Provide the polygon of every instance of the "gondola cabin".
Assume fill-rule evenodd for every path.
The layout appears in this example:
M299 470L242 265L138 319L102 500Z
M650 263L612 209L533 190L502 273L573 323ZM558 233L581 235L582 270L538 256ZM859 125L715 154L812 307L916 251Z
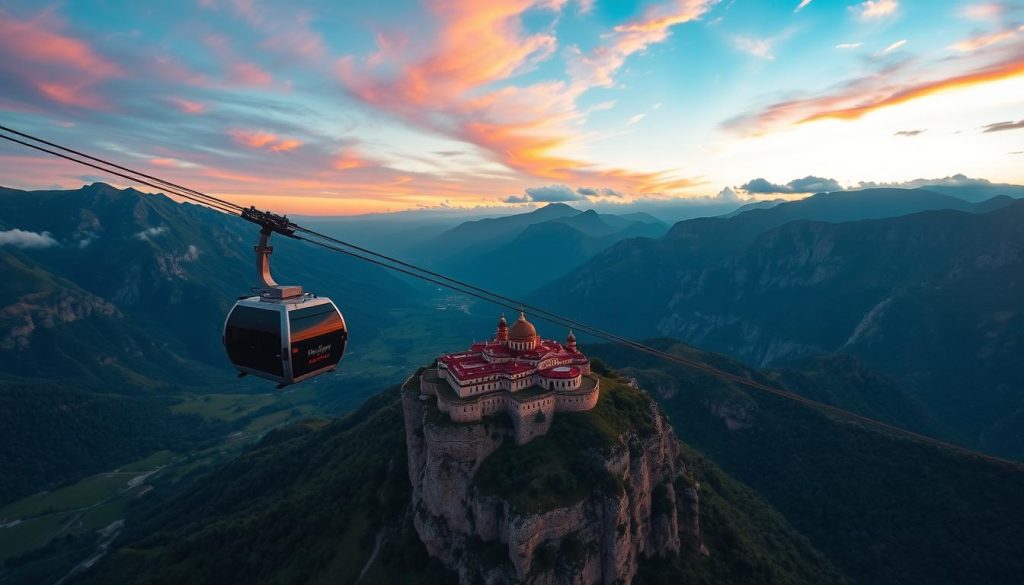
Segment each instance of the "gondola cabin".
M241 374L250 374L275 381L282 387L336 369L344 354L348 339L347 328L342 314L330 299L316 297L307 293L291 298L277 299L255 296L238 300L225 321L223 340L230 361Z
M348 331L342 314L330 299L305 292L300 285L277 285L271 274L269 258L273 251L268 239L274 232L294 237L294 226L287 218L250 208L241 212L240 216L261 226L259 242L255 247L257 283L256 295L238 299L226 318L222 338L228 357L241 376L250 374L278 382L279 388L334 370L344 355L348 339Z

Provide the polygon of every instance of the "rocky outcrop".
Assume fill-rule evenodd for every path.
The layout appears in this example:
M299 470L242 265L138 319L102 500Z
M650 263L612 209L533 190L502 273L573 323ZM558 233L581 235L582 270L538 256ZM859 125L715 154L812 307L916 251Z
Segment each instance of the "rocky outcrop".
M120 311L113 305L98 297L86 293L40 292L23 295L14 303L0 308L0 321L7 329L7 333L0 337L0 349L26 349L30 346L33 333L40 328L51 329L60 324L82 320L94 315L100 315L108 317L121 317Z
M628 430L620 438L620 444L607 456L596 451L579 453L579 457L595 457L617 483L618 490L596 488L573 503L551 509L521 511L504 498L483 494L473 480L482 463L506 442L513 442L513 429L486 418L482 423L454 424L438 414L432 400L420 394L416 377L406 382L402 393L415 528L429 553L458 574L461 583L483 582L492 585L511 583L564 584L631 583L642 558L680 554L701 554L697 488L680 456L678 440L652 400L650 404L652 425L643 432Z

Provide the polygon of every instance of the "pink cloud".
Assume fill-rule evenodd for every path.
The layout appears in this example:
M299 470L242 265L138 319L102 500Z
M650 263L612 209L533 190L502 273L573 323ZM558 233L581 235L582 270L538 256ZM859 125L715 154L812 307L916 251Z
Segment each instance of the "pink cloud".
M109 104L97 91L99 85L108 79L125 75L119 65L97 53L88 43L61 32L62 24L47 13L28 20L19 20L0 9L0 53L5 55L0 71L46 100L64 105L96 109L109 109Z
M205 105L199 102L179 97L170 97L166 99L183 113L192 114L200 114L205 113L206 109Z
M266 87L271 85L273 81L272 75L255 62L243 59L235 48L230 38L220 33L214 33L203 37L202 42L211 52L217 60L226 70L226 81L230 84L251 87Z
M87 91L84 83L65 84L60 82L36 82L36 90L51 101L64 105L95 109L107 109L108 105L105 100Z
M344 171L375 166L377 163L364 156L353 148L349 148L342 151L332 163L332 167L337 170Z
M244 62L234 64L231 68L230 80L243 85L254 86L267 86L271 84L272 80L272 76L254 63Z
M56 24L40 18L27 21L18 21L6 13L0 11L0 39L4 44L4 48L18 54L19 58L39 63L53 64L58 63L80 69L93 75L105 78L121 75L122 71L118 65L98 55L87 43L48 29Z
M296 57L304 60L319 59L325 56L328 51L321 35L312 29L313 14L308 11L303 10L291 18L276 18L260 24L259 29L266 35L266 39L261 43L261 47L280 53Z
M261 48L294 58L304 60L320 59L327 54L327 48L322 36L311 27L315 17L310 10L296 10L288 4L258 3L253 0L231 0L221 3L210 0L199 0L205 9L216 10L223 4L236 16L265 38L258 44Z
M608 87L613 84L613 78L631 55L642 52L652 45L665 41L669 36L673 27L688 22L699 19L719 0L678 0L668 4L654 7L648 10L642 18L616 27L607 37L610 42L598 48L589 55L584 55L578 49L572 48L577 58L572 68L573 76L577 81L595 86Z

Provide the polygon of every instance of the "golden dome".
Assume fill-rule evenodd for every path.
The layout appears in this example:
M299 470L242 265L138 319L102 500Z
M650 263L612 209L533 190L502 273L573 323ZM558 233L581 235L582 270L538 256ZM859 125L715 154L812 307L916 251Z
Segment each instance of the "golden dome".
M509 340L514 341L532 341L536 338L537 334L535 327L528 321L527 321L523 312L521 312L519 318L509 329Z

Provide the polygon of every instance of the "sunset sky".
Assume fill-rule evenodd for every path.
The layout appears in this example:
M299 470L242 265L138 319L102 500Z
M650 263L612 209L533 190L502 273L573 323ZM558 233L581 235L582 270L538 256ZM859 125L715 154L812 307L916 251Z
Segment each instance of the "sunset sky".
M0 7L0 121L9 125L232 200L291 213L343 214L431 207L521 204L551 201L626 202L641 198L703 197L726 198L770 197L962 174L999 182L1024 183L1024 3L925 0L651 1L554 0L310 2L301 10L262 0L187 0L180 2L68 1L61 3L13 0ZM0 184L20 188L75 187L107 177L0 143Z

